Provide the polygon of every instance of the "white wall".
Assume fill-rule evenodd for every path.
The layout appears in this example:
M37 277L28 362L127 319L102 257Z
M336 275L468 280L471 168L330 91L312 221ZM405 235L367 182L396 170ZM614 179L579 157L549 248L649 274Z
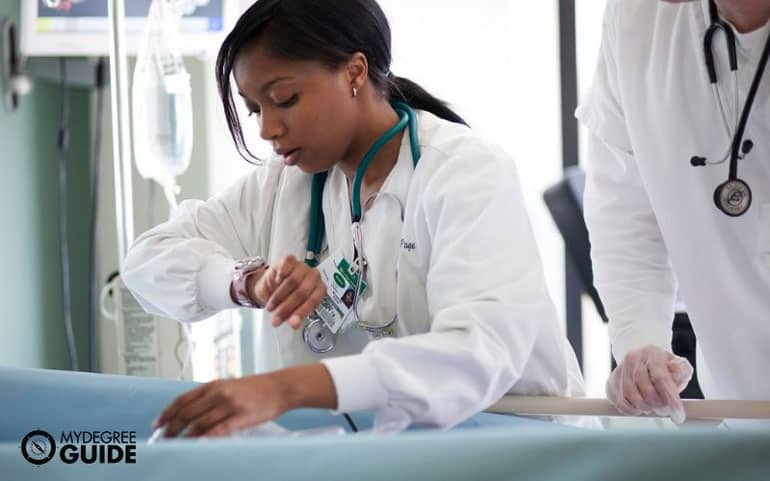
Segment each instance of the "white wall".
M545 267L547 282L557 307L563 319L563 250L559 236L542 201L542 192L559 177L561 164L557 14L556 2L537 2L525 6L521 0L489 0L470 2L459 0L422 0L418 2L405 2L398 0L380 0L389 18L393 36L393 71L396 75L411 78L439 97L450 102L474 129L498 143L515 158L519 169L522 186Z
M584 369L587 393L594 397L603 397L605 384L607 376L610 371L610 352L607 325L603 323L590 300L586 296L583 303ZM579 100L584 99L590 87L596 64L601 37L601 29L605 0L581 0L576 2L576 9L578 77ZM586 146L587 134L586 129L581 126L579 130L580 140L580 161L583 166L586 162Z

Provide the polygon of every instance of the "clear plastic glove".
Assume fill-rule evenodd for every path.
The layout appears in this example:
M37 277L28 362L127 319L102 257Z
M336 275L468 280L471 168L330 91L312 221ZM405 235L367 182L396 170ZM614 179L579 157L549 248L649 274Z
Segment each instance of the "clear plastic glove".
M623 414L635 416L650 414L671 418L674 423L679 424L684 422L686 415L679 394L687 385L693 374L693 368L687 360L655 346L650 345L627 354L622 362L611 374L607 382L606 391L608 399Z

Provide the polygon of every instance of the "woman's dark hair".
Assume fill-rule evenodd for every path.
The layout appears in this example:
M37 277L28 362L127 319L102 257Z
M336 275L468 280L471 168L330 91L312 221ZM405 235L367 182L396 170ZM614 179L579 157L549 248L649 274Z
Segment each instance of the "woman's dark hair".
M242 49L258 38L268 50L279 57L295 60L315 60L331 68L338 68L358 51L366 56L369 67L368 77L377 89L391 101L401 101L416 109L425 110L449 121L465 124L464 120L441 101L410 80L392 75L390 71L391 55L391 37L389 24L383 12L375 0L258 0L242 15L221 46L216 63L216 77L228 127L240 154L248 160L256 158L246 146L231 90L230 78L235 60Z

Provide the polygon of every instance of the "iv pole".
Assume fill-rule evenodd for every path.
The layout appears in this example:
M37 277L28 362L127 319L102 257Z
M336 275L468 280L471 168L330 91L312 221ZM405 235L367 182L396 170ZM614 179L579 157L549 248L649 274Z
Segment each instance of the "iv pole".
M108 12L110 24L110 66L113 147L116 214L119 269L122 273L124 260L129 246L134 238L131 155L131 133L130 128L127 65L125 49L125 13L124 0L109 0Z

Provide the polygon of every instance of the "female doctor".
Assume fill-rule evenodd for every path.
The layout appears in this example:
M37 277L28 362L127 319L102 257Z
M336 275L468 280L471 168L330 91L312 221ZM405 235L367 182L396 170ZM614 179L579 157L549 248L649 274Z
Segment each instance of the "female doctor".
M258 0L244 13L221 47L215 69L228 127L242 155L251 155L236 114L235 95L243 101L277 155L209 202L184 202L173 219L137 238L125 261L124 281L147 311L180 320L196 321L237 305L265 309L282 363L271 373L209 383L180 396L161 413L155 425L166 425L166 435L215 436L275 418L291 408L316 407L345 412L375 409L375 430L399 430L414 422L447 428L488 407L507 392L572 396L583 391L575 357L557 325L557 317L546 287L513 162L503 151L476 136L452 110L411 81L390 74L390 31L386 18L374 0ZM340 297L351 287L358 294L350 309Z

